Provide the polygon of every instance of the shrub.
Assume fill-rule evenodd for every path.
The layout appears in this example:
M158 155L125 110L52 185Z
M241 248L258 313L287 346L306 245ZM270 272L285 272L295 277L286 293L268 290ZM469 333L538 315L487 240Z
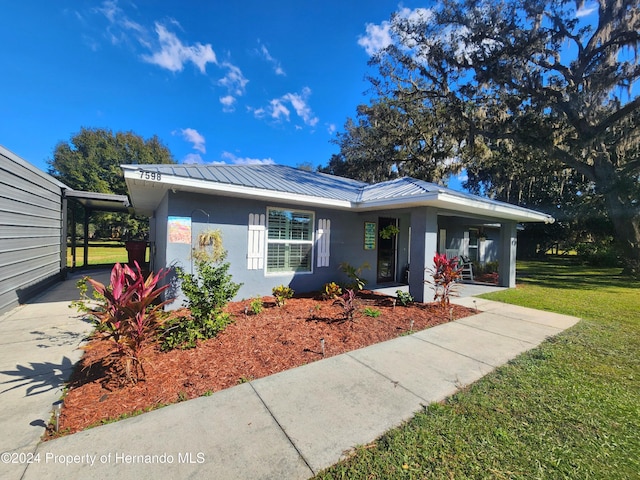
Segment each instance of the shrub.
M257 296L258 297L255 297L250 301L249 308L254 315L258 315L262 312L264 307L263 302L261 297Z
M206 340L214 337L234 321L231 315L221 310L215 312L208 318L197 320L191 315L182 316L165 323L163 332L161 348L166 351L177 348L184 349L196 348L198 340Z
M272 288L272 293L275 298L277 307L285 305L287 299L292 298L294 294L294 290L287 286L282 285Z
M413 303L413 297L409 294L411 293L400 290L397 290L396 293L397 301L400 305L405 306L407 306Z
M456 282L461 278L461 266L459 266L457 257L447 258L445 254L440 254L436 253L434 257L434 269L431 273L433 279L431 283L434 290L434 301L438 302L443 307L450 305L450 296L455 293Z
M325 284L323 288L322 297L325 299L333 299L341 295L342 295L342 289L339 285L334 282L330 282Z
M188 273L180 267L175 268L177 275L181 282L181 288L186 298L184 305L191 311L189 316L179 318L167 323L163 336L163 349L169 349L178 347L185 348L195 347L197 339L204 340L215 337L219 332L223 331L232 320L229 314L223 311L228 302L235 296L242 284L233 283L231 276L228 272L230 264L223 261L226 255L224 252L217 261L203 256L194 258L197 274Z
M499 265L498 261L474 264L473 268L474 274L478 276L491 274L498 273L499 269Z
M588 265L597 267L614 266L618 266L621 264L618 252L613 242L613 238L605 241L577 243L576 248L576 252L581 261Z
M333 305L340 305L343 309L344 320L352 321L354 317L356 310L356 299L355 292L351 289L347 289L342 295L336 298Z
M126 382L135 382L145 375L141 354L144 347L156 339L162 324L160 312L163 306L173 300L157 302L161 295L170 285L158 287L158 283L167 275L168 270L161 270L156 274L151 273L145 280L137 261L134 270L127 265L115 264L111 272L109 287L88 277L87 281L92 285L100 300L95 308L85 308L84 311L90 314L96 321L97 334L116 345L115 357L116 371L121 374Z
M365 307L363 310L363 314L369 317L376 318L380 316L381 314L380 310L378 310L374 308L369 307Z
M362 270L366 269L370 269L370 265L366 262L359 267L355 267L351 265L347 262L344 262L339 265L340 270L344 272L351 281L351 283L347 284L346 287L347 290L352 290L357 293L363 289L366 282L361 276Z

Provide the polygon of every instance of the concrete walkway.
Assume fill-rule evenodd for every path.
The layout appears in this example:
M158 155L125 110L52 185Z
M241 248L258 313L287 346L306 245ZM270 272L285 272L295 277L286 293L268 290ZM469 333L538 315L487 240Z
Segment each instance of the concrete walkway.
M74 279L53 288L34 302L20 307L0 317L3 332L0 359L0 420L3 432L0 442L0 452L9 452L0 465L0 479L92 478L113 479L127 478L304 479L337 462L353 446L369 443L389 429L412 417L422 406L443 399L548 338L577 323L576 318L468 297L456 299L455 303L477 308L480 314L247 383L220 392L48 442L38 443L45 423L50 417L51 405L60 398L62 382L82 353L76 347L91 328L66 307L76 294Z

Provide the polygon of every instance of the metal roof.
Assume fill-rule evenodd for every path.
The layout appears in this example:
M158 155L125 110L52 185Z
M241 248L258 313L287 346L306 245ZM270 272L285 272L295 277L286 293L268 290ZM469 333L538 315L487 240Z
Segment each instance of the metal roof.
M123 166L123 168L130 167L180 178L268 190L285 193L290 193L350 201L356 201L361 189L368 185L367 183L336 176L302 170L287 166L271 164L243 165L200 165L196 164L182 165L163 165L154 165Z
M322 206L340 209L361 211L432 206L452 212L485 216L489 218L523 221L537 221L554 222L551 216L510 204L456 191L439 185L408 177L372 184L346 178L274 164L239 165L215 164L163 165L122 165L134 208L142 213L152 214L168 190L195 192L272 201L283 201L294 204Z
M132 210L127 196L125 195L108 194L104 193L91 192L68 189L69 190L63 190L65 199L66 198L75 200L89 210L115 212L129 212Z

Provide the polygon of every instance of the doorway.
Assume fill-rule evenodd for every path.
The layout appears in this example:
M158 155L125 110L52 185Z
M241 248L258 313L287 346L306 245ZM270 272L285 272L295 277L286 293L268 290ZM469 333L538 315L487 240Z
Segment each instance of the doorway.
M378 219L378 245L377 268L377 283L391 283L396 281L396 268L398 225L398 218L386 218L382 217Z

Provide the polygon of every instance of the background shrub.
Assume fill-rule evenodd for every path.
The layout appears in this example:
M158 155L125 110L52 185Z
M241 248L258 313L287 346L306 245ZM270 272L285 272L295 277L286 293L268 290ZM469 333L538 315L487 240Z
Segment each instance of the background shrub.
M179 348L191 348L195 346L197 341L212 338L225 329L232 321L231 315L223 311L228 303L237 293L242 284L234 283L231 276L228 272L230 266L229 262L223 262L226 255L222 255L220 259L214 261L204 257L193 258L197 273L188 273L180 267L175 268L177 275L181 282L181 288L186 298L184 305L190 312L189 317L181 317L167 322L163 336L163 349Z

